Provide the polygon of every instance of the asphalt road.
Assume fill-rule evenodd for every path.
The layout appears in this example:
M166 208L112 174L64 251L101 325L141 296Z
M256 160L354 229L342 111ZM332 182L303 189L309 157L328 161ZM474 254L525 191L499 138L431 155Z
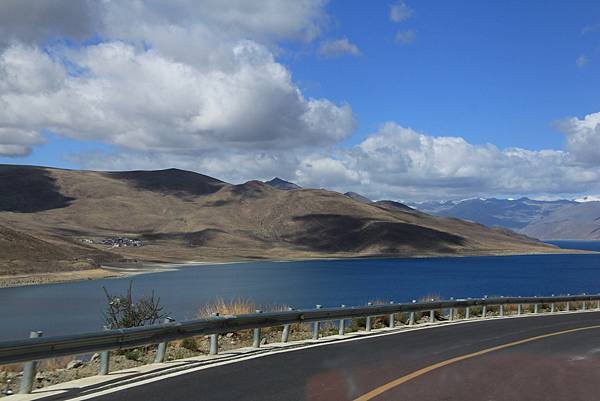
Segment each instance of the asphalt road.
M340 343L267 356L181 375L94 398L95 401L121 400L134 401L190 400L215 401L250 400L259 401L333 401L340 400L381 401L404 400L508 401L523 400L571 401L600 399L600 313L583 313L484 321L454 325Z

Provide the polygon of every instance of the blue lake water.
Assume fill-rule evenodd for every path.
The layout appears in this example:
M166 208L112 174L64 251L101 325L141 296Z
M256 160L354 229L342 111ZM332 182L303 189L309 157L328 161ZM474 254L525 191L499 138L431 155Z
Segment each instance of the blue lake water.
M515 296L588 293L600 293L600 254L578 255L545 255L486 257L404 259L362 259L327 261L281 262L263 262L189 267L174 271L134 276L134 295L148 294L154 290L171 316L179 320L194 318L198 309L204 304L220 297L227 300L238 298L252 299L259 305L287 305L297 308L305 308L320 304L325 306L360 305L372 300L391 300L405 302L433 293L444 298L478 297L486 295ZM45 336L99 330L102 326L102 316L104 301L103 285L112 293L121 293L125 291L130 279L102 280L0 289L0 340L23 338L32 330L43 330ZM561 246L600 251L600 242L584 242L579 245L572 241L557 243Z

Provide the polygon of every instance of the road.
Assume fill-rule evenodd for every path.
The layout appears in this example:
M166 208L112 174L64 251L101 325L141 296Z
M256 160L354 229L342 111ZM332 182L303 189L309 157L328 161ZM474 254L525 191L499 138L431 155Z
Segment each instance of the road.
M503 401L526 400L569 401L598 399L600 388L600 312L582 313L481 321L465 324L447 325L436 328L368 338L271 355L185 374L96 397L95 401L123 400L134 401L191 400L214 401L248 400L253 401L351 401L434 400L479 401L484 400Z

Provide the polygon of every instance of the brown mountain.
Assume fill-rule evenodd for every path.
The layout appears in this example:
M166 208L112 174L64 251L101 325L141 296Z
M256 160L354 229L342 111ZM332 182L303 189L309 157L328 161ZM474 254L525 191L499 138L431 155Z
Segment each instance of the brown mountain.
M176 261L304 258L319 257L449 255L502 254L538 252L557 252L555 248L507 230L498 230L452 218L434 217L391 202L361 203L335 191L303 189L291 191L279 190L259 181L252 181L239 185L232 185L201 174L178 170L124 172L114 173L66 170L20 166L0 166L0 222L21 243L8 252L0 252L0 270L15 272L15 260L29 260L32 267L44 271L47 265L44 260L70 260L74 263L84 257L98 263L123 259L149 261ZM104 238L125 237L142 240L142 247L112 248L101 243ZM0 244L4 251L6 241Z

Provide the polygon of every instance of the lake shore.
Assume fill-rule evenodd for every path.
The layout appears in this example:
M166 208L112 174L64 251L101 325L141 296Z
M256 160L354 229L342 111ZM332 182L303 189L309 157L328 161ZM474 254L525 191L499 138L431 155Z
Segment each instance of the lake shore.
M212 260L173 262L150 261L122 262L103 265L98 268L92 269L58 272L35 273L0 276L0 288L7 288L82 281L129 277L139 275L156 273L176 270L188 267L206 265L219 265L258 262L270 262L277 263L288 262L363 259L380 259L401 258L409 259L432 258L449 258L497 256L514 256L564 254L590 254L599 253L589 250L568 249L558 248L554 251L548 252L506 252L472 253L445 255L408 255L404 256L392 255L352 256L340 256L305 258L271 259L236 259L228 260L218 259Z

